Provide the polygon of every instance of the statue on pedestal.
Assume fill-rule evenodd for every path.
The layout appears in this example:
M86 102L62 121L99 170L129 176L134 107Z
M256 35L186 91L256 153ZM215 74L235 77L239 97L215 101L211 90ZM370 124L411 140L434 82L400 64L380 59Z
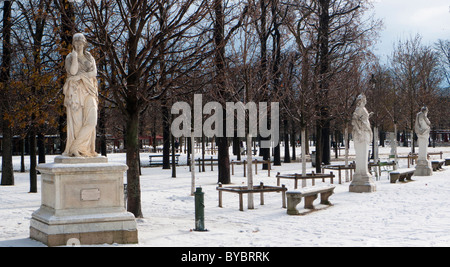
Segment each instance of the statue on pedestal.
M73 35L73 51L66 57L65 65L68 75L63 90L65 96L64 103L67 113L67 141L64 156L73 157L96 157L95 145L98 103L98 98L97 69L95 60L91 54L86 50L87 44L85 36L80 33Z
M427 156L428 139L429 139L431 128L431 123L427 117L428 111L428 107L423 107L416 117L415 127L415 131L418 137L419 150L418 161L416 166L416 170L414 175L419 176L432 176L432 170L431 163L428 161Z
M372 175L368 172L368 149L371 142L372 142L373 136L369 119L373 113L369 113L365 107L367 100L365 94L360 94L357 99L357 106L352 119L353 132L352 132L356 154L356 167L352 182L350 186L350 192L372 192L376 191L376 186L372 179Z
M65 97L64 101L67 111L67 146L62 156L55 157L54 163L40 164L37 169L41 172L41 187L42 195L40 208L32 213L30 224L30 238L41 242L49 246L59 246L68 244L91 245L108 243L131 244L138 243L138 236L136 220L133 214L126 211L126 206L124 196L124 172L129 168L123 163L108 162L108 158L96 155L95 148L98 102L97 68L93 56L86 49L87 42L83 34L78 33L73 36L73 44L74 50L66 57L65 66L69 75L63 88Z

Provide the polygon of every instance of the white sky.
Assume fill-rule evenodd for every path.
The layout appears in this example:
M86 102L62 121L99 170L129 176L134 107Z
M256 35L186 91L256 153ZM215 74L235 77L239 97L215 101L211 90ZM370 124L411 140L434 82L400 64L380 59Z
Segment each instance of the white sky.
M450 39L450 0L374 0L374 10L376 18L383 19L384 23L384 29L381 33L379 42L376 46L375 53L380 56L382 61L386 60L386 57L391 55L394 44L400 40L404 40L414 36L418 33L423 37L422 41L424 45L433 45L439 39Z

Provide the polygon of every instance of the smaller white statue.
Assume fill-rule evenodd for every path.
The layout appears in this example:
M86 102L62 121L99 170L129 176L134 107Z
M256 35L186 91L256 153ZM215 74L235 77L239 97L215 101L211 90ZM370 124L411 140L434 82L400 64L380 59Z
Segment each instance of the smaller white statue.
M364 143L368 145L372 142L373 135L369 119L374 114L368 112L365 106L367 102L366 95L362 94L357 97L357 106L353 115L352 121L353 131L352 133L354 141L360 143Z
M367 100L365 94L360 94L357 99L357 106L352 118L352 123L353 129L352 134L354 141L356 155L355 164L355 173L353 177L353 180L350 186L350 192L373 192L376 190L376 186L372 179L372 175L368 172L368 157L369 155L368 150L373 138L373 134L369 120L373 113L369 113L365 107Z
M428 107L423 107L416 117L415 126L415 131L418 137L419 150L418 161L416 166L416 170L414 175L419 176L432 176L432 170L431 163L428 161L427 156L428 140L430 135L431 127L431 123L427 117L428 111Z
M427 107L423 107L416 117L415 127L415 131L419 138L424 138L428 139L430 134L431 127L431 123L427 117L428 112L428 108Z
M66 148L63 155L70 157L95 157L98 155L95 151L96 128L97 122L98 98L97 69L94 57L86 50L87 46L87 40L83 34L78 33L73 36L73 51L66 57L65 65L68 77L63 88L63 91L65 96L64 103L67 113L67 137Z

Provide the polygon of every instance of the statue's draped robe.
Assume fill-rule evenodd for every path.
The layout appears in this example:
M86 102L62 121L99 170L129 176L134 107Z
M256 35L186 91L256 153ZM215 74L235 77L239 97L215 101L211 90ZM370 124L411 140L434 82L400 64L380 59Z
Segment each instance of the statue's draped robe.
M366 143L368 146L372 141L373 136L369 119L369 114L366 108L362 106L358 106L355 111L353 115L352 124L353 128L353 132L352 134L355 141L355 142Z
M73 59L72 54L69 54L66 59L66 68L68 73L68 77L64 86L63 90L65 97L64 103L67 113L67 137L66 148L63 155L68 156L74 156L93 157L97 156L95 148L98 102L98 86L96 77L88 77L87 73L92 72L95 67L95 59L87 52L85 52L85 59L78 58L79 67L77 75L71 75L69 70Z
M356 167L355 174L359 174L364 176L368 176L368 150L369 146L372 141L373 136L369 119L370 115L364 105L359 104L356 109L353 115L352 122L353 129L352 134L354 141L355 145L356 157Z

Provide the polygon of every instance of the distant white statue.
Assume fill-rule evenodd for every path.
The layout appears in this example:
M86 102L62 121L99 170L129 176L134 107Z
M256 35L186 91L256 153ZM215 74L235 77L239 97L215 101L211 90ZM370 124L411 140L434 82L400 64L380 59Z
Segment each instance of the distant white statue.
M358 96L357 102L357 106L353 115L352 121L353 131L352 133L354 141L360 143L364 143L368 145L372 142L373 135L369 119L373 113L368 112L365 106L367 102L366 95L362 94Z
M431 123L427 117L428 112L428 108L427 107L423 107L416 117L415 127L415 131L419 138L424 138L428 139L430 134L431 128Z
M423 107L416 117L415 126L415 131L418 137L419 151L418 159L414 175L419 176L432 176L432 170L431 163L428 161L427 156L428 140L430 135L431 127L431 123L427 117L428 111L428 107Z
M73 36L73 51L66 57L65 66L68 76L63 88L63 92L65 96L64 103L67 114L67 139L65 151L62 155L72 157L95 157L98 155L95 151L96 128L97 122L98 98L97 69L94 57L86 50L87 46L87 40L83 34L78 33Z
M369 113L365 107L367 100L365 94L360 94L357 99L357 106L353 115L352 120L353 131L352 132L356 154L355 165L355 173L353 177L353 181L350 186L350 192L372 192L376 190L376 186L372 179L372 175L368 172L368 152L369 146L372 141L373 135L369 119L373 113Z

